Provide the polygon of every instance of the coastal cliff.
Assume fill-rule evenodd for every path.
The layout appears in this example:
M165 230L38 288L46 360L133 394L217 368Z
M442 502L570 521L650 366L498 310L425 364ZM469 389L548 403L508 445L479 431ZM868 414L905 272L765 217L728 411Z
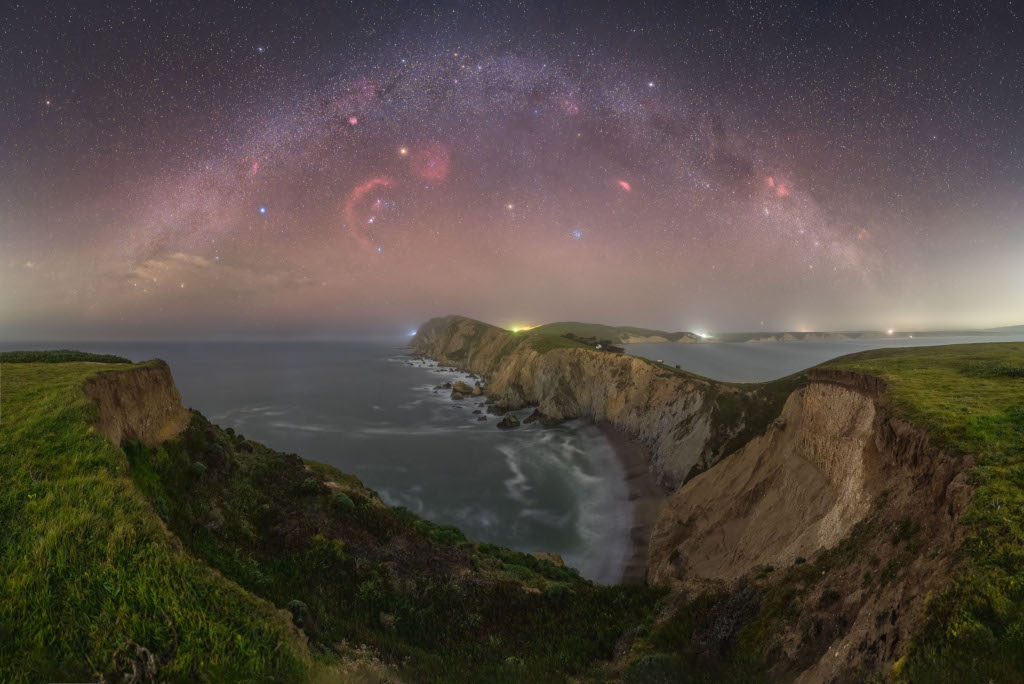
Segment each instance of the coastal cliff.
M801 382L800 377L758 385L736 385L710 381L646 359L591 348L564 337L515 333L468 318L451 316L429 320L416 332L410 347L413 352L482 376L486 395L493 404L508 410L533 405L550 421L583 418L609 422L650 448L652 468L664 485L672 489L706 469L759 432L776 417L791 389Z
M994 535L1007 514L1002 499L1016 495L1006 485L1006 444L1018 443L1024 397L1020 346L1006 344L874 351L842 357L785 380L753 386L716 383L652 361L593 349L558 336L515 334L469 319L450 317L429 321L415 337L413 352L483 375L491 402L513 408L532 404L555 418L584 417L608 421L650 447L652 465L667 485L679 485L662 505L648 547L648 582L670 588L670 600L648 633L624 644L616 672L670 677L679 665L742 680L762 676L781 681L861 681L879 676L914 681L956 670L966 682L979 672L1011 672L1015 651L1004 631L1020 623L1013 612L993 612L971 587L986 586L1007 606L1020 604L1013 594L1014 581L991 559L1021 546L1013 534ZM989 662L969 658L979 647L972 634L984 634Z
M886 384L874 376L813 368L808 383L791 394L779 418L762 434L714 468L692 479L667 498L649 544L649 581L695 592L714 586L740 586L742 579L770 569L798 567L813 558L819 562L811 573L828 575L823 587L791 605L805 625L816 620L822 626L811 644L791 627L780 630L782 650L799 665L796 681L832 681L850 671L875 669L902 656L921 621L926 597L948 581L964 531L956 524L974 493L966 478L972 457L955 457L930 445L928 434L892 417L879 402ZM928 555L899 548L903 540L928 540ZM898 579L877 576L879 566L889 570L906 565Z
M169 366L163 360L155 360L139 366L132 366L122 369L102 371L89 378L83 385L84 392L97 406L98 411L96 429L116 445L125 440L134 440L152 446L177 436L189 425L191 414L182 404L180 394L174 382Z

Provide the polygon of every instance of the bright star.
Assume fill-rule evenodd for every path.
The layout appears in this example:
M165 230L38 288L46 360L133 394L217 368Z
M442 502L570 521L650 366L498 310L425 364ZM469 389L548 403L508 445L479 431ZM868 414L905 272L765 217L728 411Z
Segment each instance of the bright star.
M266 207L260 207L259 209L259 213L262 214L266 214L267 212L267 211Z
M578 240L582 238L584 234L582 230L577 228L573 230L571 234L573 238Z

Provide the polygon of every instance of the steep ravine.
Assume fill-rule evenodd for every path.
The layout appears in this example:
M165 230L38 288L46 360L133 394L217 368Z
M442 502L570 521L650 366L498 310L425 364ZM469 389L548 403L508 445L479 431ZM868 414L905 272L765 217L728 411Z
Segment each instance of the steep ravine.
M484 377L484 392L493 404L508 410L533 405L550 420L585 418L608 422L643 443L650 450L653 470L663 484L672 489L710 466L757 434L777 415L789 390L800 382L798 378L751 386L718 383L695 377L645 359L592 349L558 337L517 334L471 319L453 316L428 320L411 341L411 351Z

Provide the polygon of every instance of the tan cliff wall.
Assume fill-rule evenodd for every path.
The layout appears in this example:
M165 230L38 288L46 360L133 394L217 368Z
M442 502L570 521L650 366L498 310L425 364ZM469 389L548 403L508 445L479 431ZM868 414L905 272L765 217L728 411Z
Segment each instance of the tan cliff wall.
M651 452L652 468L664 485L672 488L717 462L729 450L731 441L747 426L743 403L757 400L752 390L677 373L645 359L578 347L557 347L538 352L536 337L514 333L470 319L452 316L432 320L422 326L411 343L413 352L485 377L485 393L495 403L508 408L536 405L543 414L555 420L584 417L611 423L645 444ZM737 402L719 402L722 395L736 396ZM720 405L727 403L733 409L727 417Z
M845 563L832 563L814 590L792 600L790 610L800 618L775 636L792 669L780 678L808 682L833 681L852 672L879 671L891 666L904 652L921 618L926 595L944 585L951 575L963 531L956 523L972 496L966 473L972 459L953 457L930 446L927 434L887 415L879 400L885 390L885 381L858 373L813 369L808 384L792 393L778 419L760 436L710 470L692 479L666 499L651 537L648 580L690 590L737 585L737 581L772 566L778 576L802 557L810 565L821 553L843 547L849 550ZM809 638L807 625L818 631ZM882 578L889 571L895 579Z
M126 440L137 440L149 445L157 445L178 435L189 425L191 414L182 404L169 367L164 361L157 360L122 370L101 371L87 380L83 388L87 396L96 403L98 409L96 429L117 445Z

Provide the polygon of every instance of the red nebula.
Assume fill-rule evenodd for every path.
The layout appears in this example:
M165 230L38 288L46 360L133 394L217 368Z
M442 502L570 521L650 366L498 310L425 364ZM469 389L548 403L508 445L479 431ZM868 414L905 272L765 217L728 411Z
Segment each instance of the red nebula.
M358 121L357 117L353 116L350 116L348 120L349 124L353 126L357 125Z
M627 192L631 192L631 184L624 180L618 180L617 183L621 188Z
M577 116L580 112L580 107L576 102L567 98L562 100L561 104L562 112L569 116Z
M781 183L782 182L777 183L773 176L769 176L766 180L767 187L774 189L775 193L778 197L785 197L789 196L790 192L789 188Z
M437 181L444 179L448 173L450 161L450 156L446 147L439 143L429 143L414 151L411 156L410 165L413 172L418 176L426 180Z
M394 182L388 177L381 176L373 178L355 187L350 194L344 206L344 219L351 234L359 243L363 247L369 249L373 247L363 228L363 222L359 220L356 214L357 207L362 199L373 190L380 187L390 187Z

